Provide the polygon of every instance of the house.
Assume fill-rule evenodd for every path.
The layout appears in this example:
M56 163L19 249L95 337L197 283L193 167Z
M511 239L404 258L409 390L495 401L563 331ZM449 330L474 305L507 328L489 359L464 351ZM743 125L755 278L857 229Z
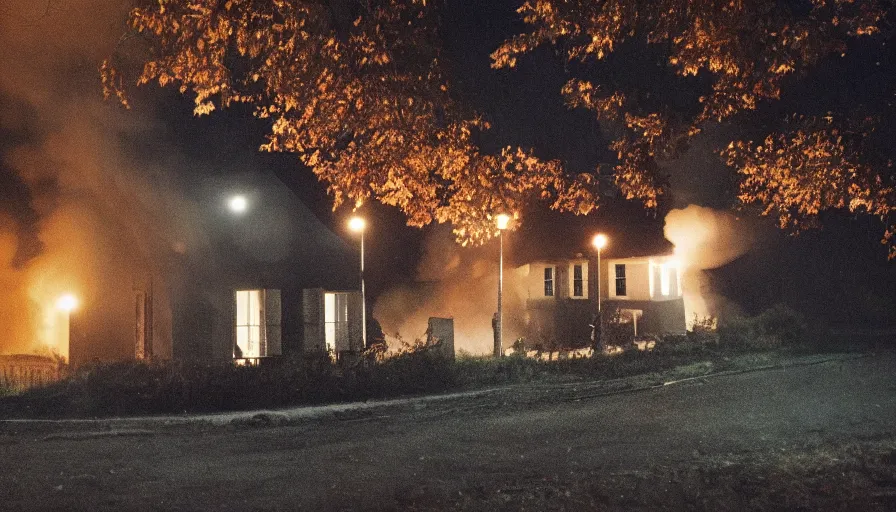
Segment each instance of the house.
M683 333L686 328L680 276L675 259L672 255L661 255L625 258L603 259L598 270L596 257L577 254L571 257L538 260L518 268L524 280L526 297L524 319L526 335L535 344L555 344L562 341L570 346L588 346L591 335L591 325L598 312L598 294L603 322L615 320L631 325L633 336L650 334Z
M602 305L606 321L607 312L618 311L622 320L633 325L633 335L670 333L683 334L686 330L686 322L679 266L674 256L670 255L607 259L605 269L606 296L606 300Z
M271 357L289 357L316 350L330 350L335 353L362 350L361 317L357 247L352 240L335 234L271 173L243 174L238 181L241 188L255 190L258 200L238 216L228 211L219 191L230 188L216 179L200 183L195 191L202 206L191 220L203 231L184 246L154 239L152 231L135 231L133 237L145 236L152 240L139 255L132 251L106 251L102 268L89 287L83 285L78 308L70 313L70 363L75 367L96 361L146 360L180 360L202 362L235 360L255 364ZM137 246L126 238L120 245Z

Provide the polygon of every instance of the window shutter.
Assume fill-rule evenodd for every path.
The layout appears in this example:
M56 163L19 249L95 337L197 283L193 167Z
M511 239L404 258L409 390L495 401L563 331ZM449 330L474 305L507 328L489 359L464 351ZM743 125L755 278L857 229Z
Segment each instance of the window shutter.
M282 355L282 329L281 325L282 313L281 292L277 289L266 289L264 292L264 311L265 315L264 322L265 329L266 351L264 355L269 356Z
M324 331L324 310L323 303L324 293L322 288L314 288L312 289L303 289L302 294L303 336L304 351L325 350Z

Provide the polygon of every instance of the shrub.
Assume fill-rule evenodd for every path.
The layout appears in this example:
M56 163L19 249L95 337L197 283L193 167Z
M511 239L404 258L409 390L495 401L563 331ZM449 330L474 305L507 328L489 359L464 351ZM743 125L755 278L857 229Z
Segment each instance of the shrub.
M717 319L711 316L699 318L695 312L693 321L692 321L687 332L687 336L690 341L704 344L709 343L719 343L719 337L717 331Z
M764 349L774 348L785 346L791 347L803 344L808 341L808 326L803 316L784 305L778 304L754 317L748 318L735 316L725 320L719 327L719 338L721 343L728 346Z
M803 316L797 312L782 304L778 304L760 314L757 318L757 327L761 336L772 336L777 338L782 345L791 346L806 342L808 335L808 326Z
M601 340L604 347L616 346L626 348L630 347L634 338L634 329L632 324L624 320L621 312L618 308L614 308L608 317L603 317L602 321Z

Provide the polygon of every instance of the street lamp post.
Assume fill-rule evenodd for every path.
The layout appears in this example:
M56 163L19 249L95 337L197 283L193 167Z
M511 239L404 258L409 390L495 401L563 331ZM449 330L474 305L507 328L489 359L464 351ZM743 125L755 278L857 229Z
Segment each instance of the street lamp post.
M503 340L502 335L503 313L502 309L503 283L503 231L507 228L510 218L507 214L499 214L496 218L497 227L499 231L499 268L498 283L497 312L497 321L495 326L494 357L498 358L503 355Z
M360 285L362 297L362 350L366 349L367 345L366 307L366 295L364 273L364 234L366 227L366 223L364 219L358 216L354 216L349 221L349 227L352 231L360 234Z
M592 242L597 251L597 303L598 321L600 321L601 307L601 251L607 244L608 239L607 239L606 235L598 233L594 238Z

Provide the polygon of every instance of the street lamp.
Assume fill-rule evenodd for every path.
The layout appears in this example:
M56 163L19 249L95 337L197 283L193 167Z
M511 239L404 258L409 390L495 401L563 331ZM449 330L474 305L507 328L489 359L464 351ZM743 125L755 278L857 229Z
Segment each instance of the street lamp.
M364 234L366 227L366 222L361 216L354 216L348 221L348 226L351 231L360 234L360 282L362 298L362 351L367 347L366 310L366 294L364 276Z
M56 302L56 308L64 312L69 313L76 309L78 305L78 300L74 295L70 294L66 294L59 297Z
M592 244L597 249L597 309L599 317L597 321L600 321L601 305L601 250L607 245L608 239L606 235L599 233L593 238Z
M238 214L242 214L247 210L248 206L248 202L244 195L234 195L227 200L228 207L233 213Z
M509 224L510 218L507 214L500 214L496 216L496 222L499 233L499 274L498 278L497 317L497 321L495 325L494 357L501 357L503 353L502 332L503 315L502 310L503 280L503 233Z

